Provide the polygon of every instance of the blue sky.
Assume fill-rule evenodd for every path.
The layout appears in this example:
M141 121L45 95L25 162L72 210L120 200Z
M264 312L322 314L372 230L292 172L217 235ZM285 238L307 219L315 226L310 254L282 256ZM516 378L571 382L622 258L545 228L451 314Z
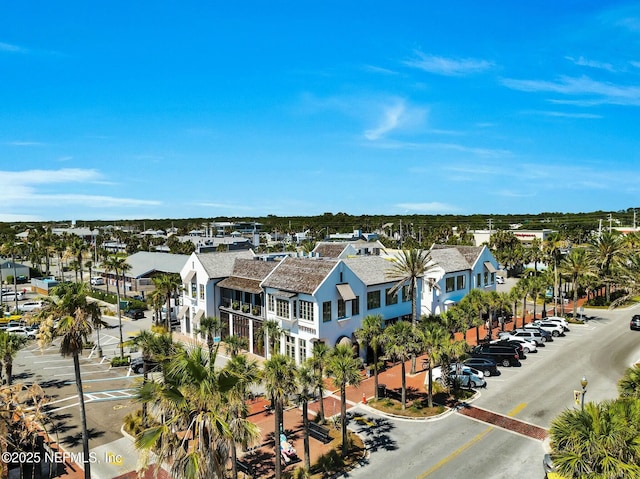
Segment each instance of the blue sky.
M0 221L123 219L321 214L325 212L359 214L468 214L608 211L640 206L640 2L566 1L347 2L343 1L143 2L37 2L26 0L2 5L0 26Z

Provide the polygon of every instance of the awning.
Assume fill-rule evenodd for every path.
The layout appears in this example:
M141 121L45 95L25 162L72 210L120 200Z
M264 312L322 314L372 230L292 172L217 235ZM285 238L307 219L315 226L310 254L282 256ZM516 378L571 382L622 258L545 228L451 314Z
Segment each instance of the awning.
M491 262L487 261L485 261L484 264L485 268L491 273L496 273L497 271L496 269Z
M182 319L189 308L189 306L187 305L185 305L181 307L178 314L178 319Z
M185 278L184 283L191 283L192 280L196 274L196 271L190 271Z
M204 315L204 311L202 310L198 310L196 314L192 320L192 323L199 322L199 321Z
M448 299L444 301L443 304L448 305L456 304L456 301L449 299Z
M298 295L296 293L284 291L273 291L275 292L271 293L272 295L279 298L288 299L292 298Z
M353 344L350 338L346 336L341 336L336 343L336 346L341 345L346 345L350 347L353 345Z
M356 296L353 291L350 285L348 284L337 284L336 286L340 295L344 301L355 300Z

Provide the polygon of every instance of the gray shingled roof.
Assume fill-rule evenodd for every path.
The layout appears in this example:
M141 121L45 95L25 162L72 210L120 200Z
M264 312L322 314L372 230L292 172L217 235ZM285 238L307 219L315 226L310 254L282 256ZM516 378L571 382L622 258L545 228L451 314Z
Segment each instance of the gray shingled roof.
M196 254L197 258L201 263L206 271L210 279L223 278L230 276L233 271L234 263L236 259L252 259L254 256L253 252L249 250L241 250L243 251L216 252Z
M316 289L325 279L330 272L336 265L338 261L331 259L325 259L297 258L287 257L281 261L269 276L263 281L262 286L292 292L312 294Z
M343 258L344 263L367 285L374 285L386 283L393 281L387 274L392 266L392 262L389 260L379 256L362 256L362 257Z
M473 265L482 251L483 247L467 246L462 246L440 245L434 244L431 249L430 253L432 260L440 266L446 273L466 270L471 269Z
M274 261L266 261L242 259L236 259L233 268L231 276L221 281L218 286L235 290L245 291L258 294L262 292L260 284L277 265L278 263Z
M322 257L329 258L339 258L340 256L347 247L347 243L341 242L321 242L316 245L313 251L318 254Z
M146 276L155 271L165 273L179 273L184 266L190 255L150 252L143 252L145 251L132 254L126 258L126 262L131 266L130 270L126 272L126 276L132 278L138 278Z

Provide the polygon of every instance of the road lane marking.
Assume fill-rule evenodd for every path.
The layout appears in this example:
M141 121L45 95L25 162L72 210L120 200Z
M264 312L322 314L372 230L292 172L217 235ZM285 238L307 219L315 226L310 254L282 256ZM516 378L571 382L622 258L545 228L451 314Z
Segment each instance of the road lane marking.
M481 440L490 432L495 428L491 426L478 434L469 441L461 446L449 455L441 460L418 477L417 479L424 479L436 471L466 450ZM512 417L519 413L520 411L526 407L527 403L521 403L508 413L507 416Z

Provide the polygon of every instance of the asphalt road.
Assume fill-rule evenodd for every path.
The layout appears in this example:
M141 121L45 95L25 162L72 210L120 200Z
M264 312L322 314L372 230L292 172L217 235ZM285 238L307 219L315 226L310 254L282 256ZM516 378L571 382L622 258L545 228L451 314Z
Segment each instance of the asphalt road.
M472 404L546 428L554 417L567 408L579 407L574 402L573 391L581 389L580 380L585 375L588 381L586 401L600 401L617 397L616 385L625 368L640 359L640 332L629 331L630 310L605 311L587 310L586 314L598 316L583 326L574 325L571 331L528 357L520 368L501 368L502 375L488 379L488 386ZM384 427L377 427L376 415L367 411L368 424L351 423L364 437L371 451L365 466L348 474L355 479L375 476L389 478L448 479L476 477L497 478L542 479L544 475L541 463L547 445L540 441L498 428L455 413L435 421L421 422L384 419Z

